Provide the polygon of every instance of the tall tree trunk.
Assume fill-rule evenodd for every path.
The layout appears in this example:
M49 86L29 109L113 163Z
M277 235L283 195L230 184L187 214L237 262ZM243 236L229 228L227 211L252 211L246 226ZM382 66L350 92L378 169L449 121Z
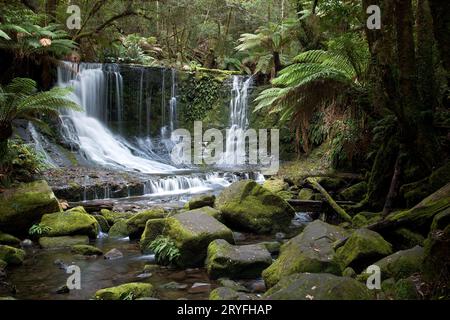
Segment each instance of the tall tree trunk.
M276 76L277 75L279 71L281 71L283 67L281 61L280 53L276 51L274 53L273 51L274 67L274 75L272 76Z
M49 18L49 22L52 22L50 23L56 22L56 11L58 3L58 0L47 0L46 3L46 12Z

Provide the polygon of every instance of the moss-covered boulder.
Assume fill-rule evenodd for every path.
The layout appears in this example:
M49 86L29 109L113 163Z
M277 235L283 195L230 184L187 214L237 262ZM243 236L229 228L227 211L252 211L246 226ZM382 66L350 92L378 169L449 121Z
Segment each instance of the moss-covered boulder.
M105 232L103 233L108 233L110 229L110 226L108 222L104 216L100 215L93 215L93 216L97 221L99 223L100 231Z
M405 279L401 279L396 282L394 286L394 296L396 300L419 300L420 298L419 292L418 292L416 284L413 278L411 277Z
M0 245L5 245L16 246L20 244L20 239L9 234L3 233L0 230Z
M263 297L270 300L368 300L372 299L372 295L365 285L352 278L346 277L340 277L332 274L324 273L299 273L288 276L282 279L273 287L266 292Z
M0 194L0 230L7 233L18 234L27 234L29 228L34 224L40 220L43 215L47 213L61 211L59 203L51 189L45 181L37 181L32 183L22 184L16 188L7 190Z
M396 280L406 278L417 272L420 272L424 258L424 250L421 246L417 246L407 250L398 251L374 263L374 265L380 267L382 279L393 278Z
M282 198L257 184L254 180L244 180L232 184L231 186L222 191L216 200L216 208L221 211L225 220L232 225L259 233L267 233L285 228L289 226L295 214L295 210Z
M289 190L289 184L282 179L278 178L272 178L267 180L263 183L263 187L268 190L286 200L290 199L292 198L292 194Z
M394 245L395 249L404 250L412 248L416 246L424 246L425 237L421 234L417 232L412 231L407 228L398 228L386 234L385 239Z
M336 191L345 186L345 180L340 178L326 177L321 177L323 178L318 178L318 181L320 185L328 191Z
M69 248L75 245L87 245L89 242L89 238L90 237L81 235L79 236L72 236L50 237L40 237L39 242L40 246L44 249L54 249Z
M380 213L365 212L361 212L357 214L352 218L352 226L355 228L360 228L373 224L382 220L383 218L382 214Z
M187 209L192 210L201 208L206 207L213 207L216 198L215 195L200 195L202 196L197 196L192 198L186 205Z
M73 245L71 248L71 252L82 255L87 256L94 256L94 255L98 256L103 255L103 251L98 248L93 246L87 245Z
M77 207L64 212L60 212L44 215L41 220L41 224L50 228L50 230L45 235L49 237L79 235L86 235L94 240L99 232L99 225L97 221L93 216L88 214L83 207Z
M236 291L230 288L226 287L220 287L215 289L210 293L209 300L215 300L219 301L224 300L257 300L256 296L247 293Z
M95 300L135 300L141 298L155 297L156 292L152 285L147 283L128 283L120 286L102 289L95 293Z
M392 253L392 246L379 234L373 231L366 229L357 229L349 238L344 245L337 250L337 256L343 269L349 266L353 268L356 272L360 272L377 260Z
M167 216L163 208L153 208L153 209L140 212L130 218L126 222L128 231L127 233L131 239L140 239L145 228L147 221L153 219L159 219L163 218Z
M133 213L123 212L115 212L110 210L104 209L103 208L100 212L100 213L107 221L110 226L114 225L117 221L121 220L125 220L133 217Z
M147 221L146 226L140 240L140 248L143 253L150 253L149 245L150 245L152 241L156 239L159 235L162 235L164 228L165 230L166 223L166 219L152 219Z
M223 222L223 217L221 212L220 211L208 206L204 207L188 211L186 212L195 213L203 213L208 215L216 219L221 222Z
M281 247L280 255L270 267L263 271L263 277L268 287L274 286L282 277L296 273L306 272L317 273L329 273L341 275L342 270L333 247L333 243L346 237L348 232L342 228L328 224L319 220L317 220L307 225L301 234L291 239Z
M298 199L303 200L312 200L314 196L314 191L312 189L306 188L302 188L299 193L298 195Z
M263 270L267 268L272 262L271 255L264 245L259 244L251 245L235 246L222 239L218 239L210 243L208 247L206 266L208 274L211 278L216 279L222 277L227 277L235 279L244 279L248 278L252 279L259 278Z
M110 237L115 238L121 238L128 237L129 235L127 220L119 219L121 220L117 220L111 227L108 234L109 234Z
M20 265L23 263L26 254L24 250L5 245L0 245L0 260L2 260L8 264L9 265Z
M363 200L367 192L368 187L367 186L367 182L363 181L344 189L341 193L340 191L339 197L344 200L349 201L357 202L358 203Z

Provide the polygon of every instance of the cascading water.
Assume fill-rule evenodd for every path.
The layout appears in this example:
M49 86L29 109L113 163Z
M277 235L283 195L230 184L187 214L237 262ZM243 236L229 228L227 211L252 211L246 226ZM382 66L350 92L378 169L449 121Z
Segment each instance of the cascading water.
M115 92L115 101L117 108L116 118L119 125L119 133L123 115L122 100L123 81L118 70L108 65L105 71L102 65L92 64L84 64L76 65L65 62L63 67L58 68L58 85L62 87L72 86L75 90L71 97L76 102L85 110L81 112L69 111L61 120L69 123L62 128L72 127L75 129L65 133L64 136L74 138L69 142L78 144L80 150L88 160L103 166L137 171L145 173L168 173L176 171L175 167L150 159L134 155L124 139L114 135L99 121L105 114L108 93ZM114 90L108 87L112 84L116 85ZM112 77L115 81L109 81ZM141 155L147 154L143 151Z

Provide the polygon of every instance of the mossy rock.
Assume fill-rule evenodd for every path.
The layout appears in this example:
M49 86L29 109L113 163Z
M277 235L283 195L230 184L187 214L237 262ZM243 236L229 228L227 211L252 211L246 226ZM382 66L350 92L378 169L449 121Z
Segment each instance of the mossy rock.
M353 268L349 267L347 267L347 269L346 267L342 273L342 276L346 277L355 278L356 278L357 274Z
M333 247L333 243L344 238L348 235L348 232L342 228L328 224L319 220L309 223L301 234L293 238L283 245L282 245L279 256L271 266L264 270L262 274L268 288L275 285L282 277L296 273L306 272L317 273L329 273L341 275L342 270Z
M392 245L385 240L381 235L373 231L366 229L358 229L352 233L352 234L343 246L338 249L336 253L343 269L349 266L353 268L356 272L360 272L377 260L392 253Z
M414 232L407 228L399 228L390 233L386 234L386 240L395 245L395 248L403 250L411 248L417 246L424 246L425 237L420 233Z
M39 239L39 243L42 248L45 249L54 249L69 248L75 245L87 245L89 242L89 237L80 235L81 236L72 236L50 237L43 237Z
M155 297L156 292L152 285L147 283L128 283L120 286L102 289L95 293L95 300L135 300L141 298Z
M114 212L110 210L104 209L103 208L100 212L100 213L107 221L110 226L114 225L117 221L121 220L125 220L130 218L134 215L132 213Z
M227 222L238 227L258 233L268 233L279 230L282 230L289 226L295 214L295 210L282 198L257 184L254 180L243 180L232 184L231 186L222 191L216 200L216 208L221 211L224 218Z
M367 188L367 184L364 180L343 190L339 195L341 199L348 201L352 201L358 203L363 200L367 192L368 186Z
M318 181L321 186L328 191L336 191L343 187L346 184L344 180L340 178L322 177L323 178L318 178Z
M250 294L237 291L227 287L220 287L215 289L210 293L209 300L223 301L224 300L256 300L256 296Z
M133 217L129 218L126 222L128 230L127 233L130 237L130 239L140 239L145 228L147 221L153 219L159 219L164 218L168 215L163 208L154 208L152 209L137 213Z
M152 219L147 221L146 226L140 240L140 248L143 253L150 253L149 246L153 240L154 241L160 234L161 236L166 225L166 219Z
M226 287L231 289L235 291L242 292L249 292L249 290L245 287L237 282L229 279L227 278L221 278L217 280L218 284L222 287Z
M112 225L109 231L109 236L113 238L121 238L128 237L129 235L129 231L127 221L122 219L123 220L117 220L114 225Z
M387 299L395 299L395 286L396 282L394 278L389 278L381 282L381 289Z
M103 251L98 248L93 246L87 245L75 245L71 247L71 251L76 254L78 254L86 256L95 256L93 255L99 256L103 255Z
M268 253L274 254L278 254L280 251L281 247L281 243L277 241L265 241L267 242L262 242L258 244L265 246L264 247L270 252Z
M263 297L269 300L368 300L372 299L372 295L365 285L352 278L346 277L340 277L332 274L324 273L298 273L286 277L282 279L273 287L266 292Z
M98 222L100 227L100 231L105 232L103 233L108 233L110 229L110 226L107 220L104 216L100 215L93 215L93 216L97 221Z
M192 210L201 208L206 207L213 207L216 198L215 195L200 195L202 196L197 196L192 198L187 204L187 208L188 210Z
M181 267L194 267L203 265L206 257L208 247L211 242L217 239L223 239L231 243L234 243L232 231L217 220L207 214L199 212L184 212L166 219L167 224L163 234L167 236L173 240L180 251L180 257L176 263Z
M394 289L395 299L400 300L419 300L420 296L416 287L416 285L413 279L412 278L408 278L406 279L401 279L397 281L394 287Z
M303 200L312 200L314 196L314 191L312 189L306 188L302 188L299 193L298 195L298 199Z
M0 245L0 260L2 260L8 264L9 265L20 265L23 263L26 254L24 250L5 245Z
M220 211L208 206L207 206L205 207L204 207L188 211L185 212L190 213L203 213L208 215L216 219L221 222L224 220L221 212Z
M20 239L17 238L9 234L3 233L0 230L0 245L4 245L17 246L20 244Z
M283 179L276 178L272 178L267 180L263 183L263 187L268 190L275 194L276 194L283 191L287 191L289 187L288 183L283 180Z
M398 251L374 263L374 265L380 267L382 279L393 278L397 280L409 277L413 274L421 271L421 269L424 259L424 250L421 246L417 246L407 250Z
M86 235L90 238L93 239L97 238L100 229L97 220L93 216L88 214L83 207L77 207L64 212L60 212L49 214L45 214L42 218L40 224L49 227L50 229L45 236L52 237L78 235Z
M59 203L50 187L48 185L46 181L37 181L30 183L22 184L16 188L7 190L0 194L0 230L7 233L17 234L27 234L30 227L41 219L44 214L52 212L57 212L61 211Z
M210 278L215 279L222 277L227 277L235 279L252 279L259 278L263 270L267 268L272 262L271 255L264 245L259 244L251 245L235 246L222 239L218 239L209 244L207 253L206 266L207 271Z

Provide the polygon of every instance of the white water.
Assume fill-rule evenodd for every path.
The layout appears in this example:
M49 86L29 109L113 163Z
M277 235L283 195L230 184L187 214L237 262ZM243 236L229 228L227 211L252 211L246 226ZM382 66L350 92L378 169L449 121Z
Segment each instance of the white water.
M66 137L71 137L73 143L77 143L81 151L87 159L99 165L154 174L175 172L176 168L153 160L140 157L133 154L122 138L113 135L98 119L104 115L105 105L105 98L108 82L101 65L91 64L84 64L76 65L65 62L65 67L58 68L58 85L62 87L71 86L75 89L71 98L83 108L83 112L68 111L67 115L62 120L66 122L68 117L74 130L66 132ZM116 94L115 100L117 105L117 118L119 125L123 117L122 98L123 81L118 70L108 76L114 76L116 86L115 90Z

